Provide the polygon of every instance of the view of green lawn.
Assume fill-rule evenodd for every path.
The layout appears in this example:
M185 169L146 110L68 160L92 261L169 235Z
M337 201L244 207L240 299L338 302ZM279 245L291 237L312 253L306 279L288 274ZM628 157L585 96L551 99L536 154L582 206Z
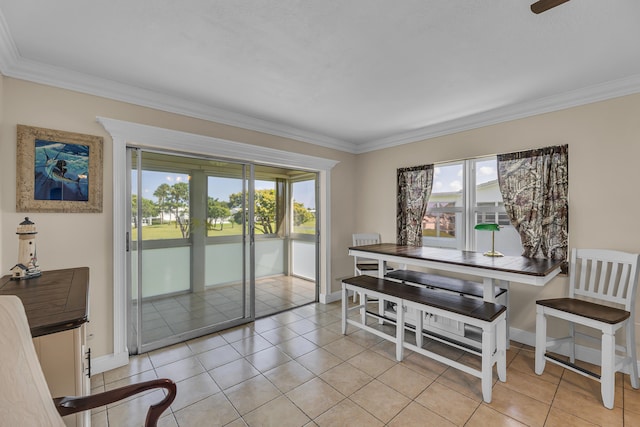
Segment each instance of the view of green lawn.
M181 239L182 235L179 226L174 222L162 224L155 224L142 227L142 236L143 240ZM238 235L242 234L242 227L237 224L233 224L225 222L221 228L220 224L216 224L215 228L208 230L208 237L216 237ZM311 234L315 234L315 219L294 227L294 232L298 233ZM132 228L133 241L137 239L137 228ZM256 234L263 234L257 227ZM272 224L274 228L276 224Z

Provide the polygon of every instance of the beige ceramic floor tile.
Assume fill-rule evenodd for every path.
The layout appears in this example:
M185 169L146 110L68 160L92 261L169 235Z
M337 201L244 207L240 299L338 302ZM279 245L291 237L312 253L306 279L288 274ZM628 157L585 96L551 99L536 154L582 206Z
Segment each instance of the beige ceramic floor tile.
M261 336L274 345L280 344L288 340L295 338L299 336L297 333L285 326L279 326L279 327L260 333Z
M559 388L570 388L573 392L581 394L585 396L585 398L596 400L602 404L601 390L601 386L600 382L594 380L573 372L565 370ZM623 381L616 376L616 380L614 392L614 406L618 407L622 407L624 399L623 386Z
M508 366L508 370L514 369L526 374L532 374L537 376L535 373L535 354L531 351L520 350ZM542 375L538 376L541 379L558 385L563 372L563 368L555 364L547 362Z
M197 354L223 346L227 344L227 341L218 334L211 334L205 336L190 340L186 342L193 354Z
M173 414L169 413L170 414L164 415L158 420L157 427L179 427L177 422Z
M433 382L428 388L415 399L415 401L435 413L449 420L456 425L463 425L471 416L480 404L478 401L471 399L460 393L437 382Z
M242 382L261 373L253 367L250 363L243 359L239 359L209 371L209 373L215 381L223 390L233 386Z
M265 318L259 319L254 322L254 329L256 332L261 334L265 332L273 330L282 326L282 324L270 316Z
M342 360L322 348L316 349L295 359L302 365L315 374L318 375L342 363Z
M104 386L105 391L109 391L132 384L151 380L158 379L155 371L151 370L132 375L132 376L119 380L115 382L109 383ZM113 407L124 403L133 399L139 398L140 396L151 393L155 390L159 389L153 389L151 390L144 391L137 394L112 403L107 406L109 407Z
M453 368L448 368L443 374L436 379L437 382L445 386L455 390L468 397L479 402L483 400L481 384L481 379Z
M373 351L365 351L347 360L346 361L374 378L389 369L397 363Z
M413 399L426 389L433 381L432 379L426 377L415 371L410 369L402 364L396 364L384 373L377 377L378 380L411 399Z
M566 412L559 410L553 407L549 413L549 414L545 423L545 427L592 427L597 425L593 424L584 419L575 416Z
M559 387L551 407L597 424L605 426L623 426L623 410L619 407L615 407L611 410L605 408L600 400L577 391L575 386L568 386L562 382Z
M266 372L264 374L279 390L285 393L314 378L314 374L296 361L292 360Z
M624 408L625 412L630 411L640 415L640 389L632 389L627 380L623 392L623 400Z
M189 426L223 426L240 417L239 414L223 393L220 392L213 395L193 404L175 412L174 414L179 425L184 427Z
M387 424L385 424L389 427L427 426L432 427L454 427L457 425L417 403L412 402Z
M251 335L252 336L236 341L231 344L234 349L242 355L246 356L268 348L273 345L268 341L258 334Z
M343 360L346 360L360 353L365 350L365 348L345 338L340 338L322 347L323 348Z
M218 386L206 372L177 383L177 392L176 397L171 406L172 411L176 411L212 395L219 392L220 388Z
M130 357L127 365L108 371L104 373L104 383L106 384L117 381L130 376L153 369L153 366L147 354L135 356Z
M184 343L180 343L174 345L153 351L149 353L149 357L154 367L157 368L163 365L183 359L192 355L191 349Z
M302 319L295 322L288 323L287 326L289 328L300 335L303 335L312 331L318 329L319 325L307 319Z
M330 330L329 328L319 328L306 333L302 336L315 344L321 347L326 345L330 343L343 337L341 334Z
M320 377L334 388L344 395L349 396L371 381L373 380L373 378L349 363L345 362L321 374Z
M249 426L272 427L295 427L308 425L311 421L300 409L284 396L282 396L263 405L251 412L245 415L244 419Z
M358 330L350 332L345 338L354 342L362 347L369 348L383 341L383 338L382 338L363 330Z
M518 421L498 412L483 404L476 410L469 421L465 425L465 427L523 427L527 426Z
M550 405L555 395L558 386L542 379L536 375L525 374L517 370L513 369L507 372L507 381L501 384L506 387L517 392L519 392L542 402Z
M164 365L156 369L156 372L159 378L168 378L176 382L178 382L204 372L204 368L198 359L194 356L192 356L181 360Z
M228 343L232 343L252 336L256 333L253 324L249 324L247 325L243 325L223 331L219 332L220 336L222 336Z
M498 383L493 387L491 404L487 404L493 409L499 412L530 426L543 426L550 409L550 404L545 404L540 401L506 387L502 383Z
M243 415L276 398L283 395L269 380L262 375L258 375L230 388L226 389L224 393L240 414Z
M248 361L257 369L262 372L266 372L293 359L284 353L277 348L273 346L250 355L245 358Z
M380 427L384 425L382 422L353 402L348 399L346 399L330 409L314 420L317 425L321 427Z
M413 370L430 379L434 380L448 369L448 366L423 355L416 353L412 353L403 359L401 364Z
M226 344L217 348L201 353L196 356L200 361L206 370L210 370L234 361L241 359L242 357L231 345Z
M377 380L373 380L350 396L350 399L366 410L380 420L386 423L392 419L412 401L391 388Z
M318 348L318 346L312 342L300 336L291 339L283 342L277 345L278 350L279 349L291 357L296 358L308 353Z
M329 409L345 398L344 396L322 380L317 377L297 387L286 394L288 398L308 416L313 419Z
M131 400L109 409L107 413L110 426L127 427L138 427L144 424L148 410L150 406L159 402L164 398L163 392L159 390L153 392Z

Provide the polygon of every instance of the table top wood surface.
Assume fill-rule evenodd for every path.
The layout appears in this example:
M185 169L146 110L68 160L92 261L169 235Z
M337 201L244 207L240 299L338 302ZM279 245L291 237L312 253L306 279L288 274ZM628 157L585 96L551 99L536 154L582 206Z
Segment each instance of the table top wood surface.
M12 280L11 275L3 276L0 280L0 295L16 295L21 299L25 309L33 337L40 336L76 328L88 321L89 311L89 267L84 267L57 270L43 271L41 276L24 280Z
M479 252L416 246L406 246L389 243L381 243L372 245L354 246L349 248L350 251L359 251L424 261L428 261L504 272L543 277L560 268L565 260L556 260L529 258L518 256L488 257Z

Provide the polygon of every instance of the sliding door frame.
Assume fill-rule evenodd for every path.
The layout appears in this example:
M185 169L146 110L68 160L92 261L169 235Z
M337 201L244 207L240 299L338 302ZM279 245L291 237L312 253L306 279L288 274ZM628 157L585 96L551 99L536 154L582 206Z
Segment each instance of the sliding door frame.
M180 143L180 151L238 160L249 160L267 165L280 166L318 172L320 191L319 195L321 216L320 233L318 240L320 246L319 281L320 302L327 302L331 299L330 232L331 207L330 202L331 170L339 161L300 154L200 135L102 117L96 117L98 121L112 137L113 161L113 337L113 353L93 361L97 372L101 372L128 364L129 356L127 346L127 295L126 291L127 275L126 262L127 206L130 202L127 198L127 145L170 150L175 149L176 143Z

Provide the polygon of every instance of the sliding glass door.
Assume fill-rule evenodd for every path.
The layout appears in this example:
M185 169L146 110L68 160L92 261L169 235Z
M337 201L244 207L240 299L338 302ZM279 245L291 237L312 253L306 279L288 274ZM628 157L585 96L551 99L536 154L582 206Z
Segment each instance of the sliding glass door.
M221 160L129 147L131 195L128 268L130 300L129 309L129 348L132 353L143 352L251 321L256 318L317 301L317 250L316 173L269 166Z
M246 220L252 213L249 187L251 167L245 164L225 162L173 154L153 152L130 148L131 169L131 217L129 269L131 302L129 306L130 331L128 344L131 352L139 353L247 322L253 319L250 279L252 250L249 244L250 229ZM235 205L231 207L220 201L233 198ZM217 237L215 245L207 244L213 234Z

